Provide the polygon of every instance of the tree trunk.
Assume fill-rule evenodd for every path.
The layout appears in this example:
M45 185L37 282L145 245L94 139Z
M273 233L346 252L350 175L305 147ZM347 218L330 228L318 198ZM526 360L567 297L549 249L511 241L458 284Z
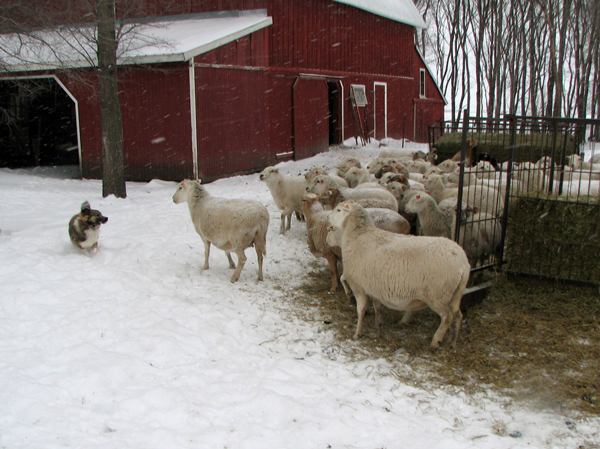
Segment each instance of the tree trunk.
M123 152L123 136L120 103L118 95L117 55L117 48L118 44L115 33L115 7L114 0L98 0L97 10L98 20L98 69L100 96L102 139L102 159L103 198L111 194L118 198L126 198L126 191Z

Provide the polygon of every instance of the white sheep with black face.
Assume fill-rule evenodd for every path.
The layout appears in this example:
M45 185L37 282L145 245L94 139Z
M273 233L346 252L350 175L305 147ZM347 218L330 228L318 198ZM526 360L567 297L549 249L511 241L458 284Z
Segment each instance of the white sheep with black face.
M470 264L464 251L457 243L445 238L404 236L377 229L365 208L351 201L339 204L329 216L330 225L342 231L341 244L344 263L343 285L347 284L355 296L357 304L358 323L354 338L360 337L369 296L374 300L377 325L381 324L379 309L381 304L393 309L407 312L405 319L413 312L428 307L440 316L441 322L431 342L431 348L436 351L451 326L450 345L455 346L462 319L460 303L470 275Z
M203 270L208 270L211 244L222 250L226 253L229 263L229 267L236 270L230 279L232 283L237 281L246 262L245 249L254 246L258 257L258 280L263 281L263 258L266 254L266 237L269 221L268 209L258 201L247 199L231 199L214 197L197 181L184 180L179 184L172 201L177 204L187 202L194 227L202 239L205 249L205 254ZM238 258L237 269L230 252L235 252Z
M282 211L281 218L280 233L282 234L291 228L291 217L294 212L299 221L304 221L302 205L302 197L306 191L306 188L309 183L304 177L283 176L277 168L271 166L264 169L260 174L259 179L266 183L277 207Z

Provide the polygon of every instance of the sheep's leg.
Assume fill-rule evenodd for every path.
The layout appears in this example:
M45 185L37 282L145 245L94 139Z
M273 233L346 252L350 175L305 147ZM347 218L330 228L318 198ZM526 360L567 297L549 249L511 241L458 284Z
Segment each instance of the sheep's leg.
M233 260L230 252L229 251L225 251L227 258L228 258L229 266L230 269L235 269L236 267L236 265Z
M291 211L288 215L287 213L287 220L285 229L288 230L291 228L292 214L292 212Z
M360 336L362 332L363 323L368 303L368 296L362 290L358 291L354 288L352 288L353 292L354 292L357 304L357 311L358 319L356 331L353 337L354 340L357 340Z
M284 234L286 227L285 222L286 216L284 212L282 212L281 215L281 221L280 230L280 234Z
M463 316L459 308L455 313L453 322L451 330L451 334L450 345L453 349L455 347L458 336L458 335L462 322L462 320Z
M258 279L259 281L263 281L263 250L258 247L260 246L255 244L255 248L257 256L258 262Z
M337 259L334 254L329 254L324 256L327 260L329 264L329 267L332 278L332 284L330 290L331 292L335 292L339 285L339 276L337 266Z
M238 257L238 262L236 271L234 273L231 278L231 282L234 283L238 281L239 277L247 259L243 250L239 250L241 251L236 251L236 253Z
M204 239L205 252L205 256L203 270L205 270L209 269L209 259L211 243L209 241L205 240Z
M411 311L405 311L405 312L401 320L400 319L400 324L405 325L409 324L410 321L415 312Z
M449 308L447 308L443 311L439 313L441 318L441 322L436 332L435 333L431 343L431 349L435 351L438 349L445 335L449 328L455 320L455 316Z
M381 313L381 302L376 299L373 298L373 305L375 313L375 320L376 330L378 337L381 337L382 318Z

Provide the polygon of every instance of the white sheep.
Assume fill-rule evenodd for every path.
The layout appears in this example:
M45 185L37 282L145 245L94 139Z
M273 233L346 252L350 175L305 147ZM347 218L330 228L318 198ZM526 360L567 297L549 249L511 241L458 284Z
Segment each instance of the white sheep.
M501 224L496 218L484 212L477 212L477 209L468 208L463 216L464 220L460 226L458 243L465 251L469 260L470 266L474 269L479 261L482 265L490 255L497 253L501 240Z
M409 235L411 230L411 226L409 222L397 212L382 208L365 208L377 228L393 233L405 235ZM341 247L341 230L334 228L330 228L326 240L327 244L332 247Z
M334 207L340 202L351 199L361 203L365 207L372 207L387 208L398 212L398 203L395 197L385 189L377 188L355 189L339 187L331 178L325 175L319 175L313 179L306 189L309 193L314 193L323 197L325 206L330 209Z
M282 211L281 218L280 233L282 234L291 227L291 217L294 212L298 218L301 222L304 219L302 205L302 197L305 193L308 182L304 177L291 177L282 175L277 168L271 166L264 169L260 174L260 180L265 182L271 193L277 207Z
M347 186L354 188L358 185L364 183L375 182L375 179L371 177L369 173L365 168L352 167L345 173L344 178L347 183Z
M436 166L443 173L451 173L457 169L459 168L457 162L450 159L446 159Z
M325 258L328 262L332 280L330 291L336 291L339 284L339 275L337 266L337 262L342 260L341 248L337 245L330 246L327 241L329 230L328 215L332 212L324 210L323 206L319 200L320 196L310 193L306 193L303 197L303 209L306 220L307 234L307 242L311 253L317 258Z
M488 213L494 216L498 216L502 215L504 207L504 201L499 191L493 187L476 184L467 186L463 188L463 196L462 200L469 206L478 208L480 211ZM431 176L426 181L425 185L426 189L429 193L438 203L449 198L458 198L458 188L446 188L440 176Z
M415 195L406 203L405 210L410 213L416 214L418 218L418 225L419 235L428 236L436 236L450 238L454 238L453 234L456 222L456 214L457 202L455 198L447 199L438 204L431 196L426 193L420 193Z
M349 187L348 182L344 178L332 173L328 173L325 167L319 166L321 167L315 167L309 170L305 175L305 179L310 182L318 175L327 175L331 177L337 184L343 187Z
M410 173L418 173L423 174L431 167L431 163L425 161L421 159L417 159L417 160L410 161L405 164L407 168Z
M393 234L376 228L365 209L352 201L340 203L329 216L330 225L342 230L342 252L344 260L343 280L356 296L358 321L354 339L358 339L362 331L364 315L368 304L368 297L372 298L375 306L377 326L381 324L379 310L380 304L396 310L406 311L405 319L412 312L428 307L440 316L441 322L431 342L431 350L438 349L449 328L453 328L450 335L450 345L455 346L462 319L460 302L469 279L470 267L466 254L460 246L451 240L439 237L416 237Z
M229 262L229 267L235 270L231 278L232 283L237 281L246 262L245 249L254 245L257 254L258 262L258 280L263 281L263 258L266 254L266 237L269 221L269 216L267 208L257 201L248 199L230 199L214 197L197 181L184 180L179 184L172 201L177 204L187 202L194 227L204 243L205 253L203 270L209 269L209 257L211 244L225 252ZM235 252L238 258L237 269L230 252Z
M337 167L337 175L343 178L345 174L349 169L353 167L362 168L362 166L358 158L349 156L344 158Z

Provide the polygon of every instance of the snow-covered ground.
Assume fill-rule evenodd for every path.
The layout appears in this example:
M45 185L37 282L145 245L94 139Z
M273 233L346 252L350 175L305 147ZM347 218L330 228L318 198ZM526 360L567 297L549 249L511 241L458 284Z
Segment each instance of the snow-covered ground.
M532 410L491 394L470 396L451 388L421 389L406 385L391 375L395 359L374 359L357 362L331 349L334 338L320 320L300 320L285 292L299 285L313 260L306 243L304 225L294 220L290 233L278 235L279 215L266 186L256 174L223 179L206 186L216 196L259 199L271 212L264 282L256 282L256 254L247 250L248 262L237 284L228 282L231 274L225 255L213 247L210 270L201 273L204 246L192 226L187 206L173 204L176 182L127 183L128 199L101 198L101 181L60 178L60 170L0 170L0 447L10 449L39 448L360 448L588 448L600 444L600 419L580 419ZM89 256L70 245L66 224L86 199L110 219L103 227L98 253ZM366 163L378 154L377 144L357 149L334 150L306 160L278 164L283 173L296 175L317 164L332 168L344 155L357 155ZM407 152L422 147L407 143Z

